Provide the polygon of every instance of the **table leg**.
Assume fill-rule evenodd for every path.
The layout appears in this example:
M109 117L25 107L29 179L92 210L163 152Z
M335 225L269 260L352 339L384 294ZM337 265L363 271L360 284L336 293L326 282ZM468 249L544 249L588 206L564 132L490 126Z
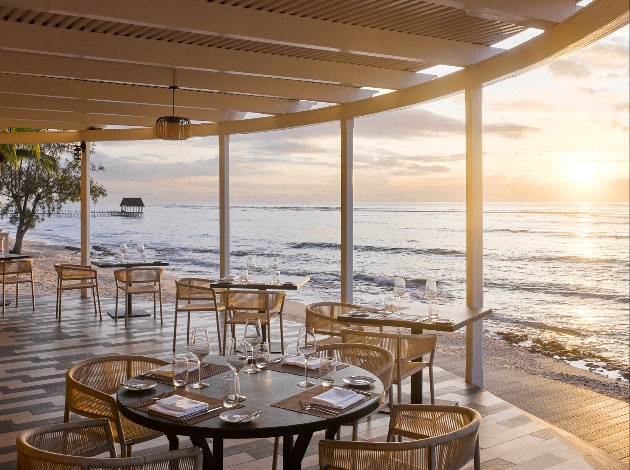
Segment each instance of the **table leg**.
M195 436L191 436L190 438L193 445L201 448L203 452L203 470L222 470L221 467L216 466L215 460L212 452L211 452L207 442L205 438Z
M283 456L283 469L294 470L300 470L303 458L312 438L313 432L306 432L298 435L292 450L292 451L288 457L285 453Z
M180 449L179 448L179 439L177 435L173 434L166 434L166 436L169 442L169 451L176 450Z
M327 429L325 432L325 439L330 440L334 440L337 433L339 429L339 426L336 426L338 427Z
M410 377L411 383L411 400L410 400L412 404L422 404L423 398L423 371L421 370ZM411 331L412 334L423 334L423 329L412 328ZM420 356L419 360L421 361L424 359Z
M283 468L290 469L290 457L292 453L293 449L293 435L284 435L283 438Z
M131 294L127 294L127 300L126 304L127 310L127 316L130 317L132 316L132 310L133 312L132 305L132 296Z
M223 438L215 437L213 440L213 451L215 466L216 469L223 469Z

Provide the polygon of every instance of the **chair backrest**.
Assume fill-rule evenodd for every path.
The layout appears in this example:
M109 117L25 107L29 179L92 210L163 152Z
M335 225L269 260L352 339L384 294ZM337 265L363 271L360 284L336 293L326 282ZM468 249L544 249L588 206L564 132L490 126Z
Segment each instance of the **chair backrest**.
M393 407L390 414L388 441L392 440L393 436L400 436L412 439L430 441L430 445L434 450L436 468L447 470L454 470L462 467L474 457L479 428L481 423L481 415L474 409L458 406L420 405L398 404Z
M28 274L32 273L32 269L33 259L24 259L22 260L18 260L6 261L0 262L0 264L2 267L2 274L5 275Z
M216 294L214 289L210 286L215 281L206 279L196 278L180 278L175 281L176 287L176 296L177 300L200 301L211 301L216 299Z
M158 267L154 268L134 268L115 270L114 272L114 276L117 281L130 285L140 283L152 283L161 282L161 280L164 269L165 268Z
M75 280L79 281L87 279L97 279L97 270L89 266L78 265L62 264L55 264L54 266L57 273L59 279L63 281L70 281Z
M94 420L45 426L28 430L18 435L16 442L18 452L17 463L17 470L70 470L94 468L104 469L145 470L157 470L172 468L180 470L201 470L202 450L196 447L174 451L127 458L116 458L112 435L107 420ZM95 458L91 456L109 451L112 458Z
M227 290L225 293L225 303L226 309L235 311L242 310L261 311L259 310L271 311L283 308L286 292L282 291L281 292L241 290Z
M310 304L306 308L306 317L305 326L313 328L316 334L320 334L332 336L340 336L341 329L348 325L337 322L337 317L350 311L360 308L360 306L351 304L335 302L318 302Z
M384 333L364 331L359 331L352 329L342 329L341 334L343 343L363 343L381 347L390 351L394 356L395 360L403 363L410 361L427 354L431 354L431 362L433 358L437 341L437 335L433 334L406 334Z
M335 343L317 347L318 357L331 357L340 362L350 364L364 369L376 375L382 381L384 390L388 390L392 382L392 374L394 363L394 358L391 352L379 347L365 344Z
M66 372L66 403L68 410L81 415L94 418L105 417L114 419L107 401L111 401L109 396L118 390L120 383L151 369L168 364L168 362L156 358L140 356L104 356L90 359L77 363ZM97 397L104 401L94 400L93 397Z

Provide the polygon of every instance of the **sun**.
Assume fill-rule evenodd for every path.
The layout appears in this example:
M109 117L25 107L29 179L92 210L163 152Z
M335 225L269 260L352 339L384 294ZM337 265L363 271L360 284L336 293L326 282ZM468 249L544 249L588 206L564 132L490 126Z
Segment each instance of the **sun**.
M570 174L569 179L574 182L578 184L583 186L587 186L591 185L595 182L597 175L597 171L595 167L591 164L586 162L579 162L571 166L569 170Z

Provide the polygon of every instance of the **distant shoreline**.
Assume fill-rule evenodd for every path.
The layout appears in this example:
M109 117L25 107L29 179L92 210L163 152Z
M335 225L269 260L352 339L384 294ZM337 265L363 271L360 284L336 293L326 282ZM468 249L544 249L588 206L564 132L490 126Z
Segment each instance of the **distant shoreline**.
M627 381L610 379L599 374L572 366L563 361L540 354L536 354L523 347L514 345L514 338L511 342L485 336L484 362L499 366L518 370L531 374L554 379L625 401L629 401L630 388ZM74 249L49 243L24 239L23 252L33 256L34 264L35 290L38 295L55 295L57 277L53 265L57 263L80 263L79 253ZM465 334L439 334L438 348L444 352L465 357ZM304 304L288 301L285 305L284 317L290 321L304 323ZM103 272L99 277L100 294L104 297L115 297L114 277L109 273ZM163 299L165 303L175 303L175 288L174 281L178 276L166 273L163 279ZM167 309L165 315L173 314Z

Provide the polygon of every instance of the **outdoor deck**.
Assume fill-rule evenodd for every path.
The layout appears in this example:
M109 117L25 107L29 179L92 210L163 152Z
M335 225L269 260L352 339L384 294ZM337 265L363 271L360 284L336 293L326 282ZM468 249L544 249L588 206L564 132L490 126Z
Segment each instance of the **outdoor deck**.
M55 321L54 296L37 296L37 311L32 311L30 300L25 297L18 308L7 306L5 316L0 318L0 470L15 469L15 438L24 429L46 424L62 422L65 390L64 373L75 362L94 356L116 354L138 354L169 358L171 349L173 306L165 304L165 322L162 326L151 317L133 319L127 329L121 321L117 325L104 312L113 306L113 299L103 299L103 321L94 316L91 299L68 298L64 303L64 313L61 327ZM604 397L600 406L576 388L495 367L488 367L487 380L491 387L496 387L502 396L517 396L509 391L518 386L522 388L520 406L555 412L551 419L558 427L534 417L486 390L466 384L459 374L463 367L463 358L438 353L435 373L437 397L475 408L482 414L481 445L482 468L486 470L559 469L577 470L627 468L627 445L624 458L616 447L605 453L566 432L568 422L580 423L579 429L590 427L598 433L600 440L623 433L623 422L627 432L628 406L622 402L614 403ZM270 468L273 443L271 439L225 441L225 467L242 470ZM360 439L382 441L387 431L388 414L382 414L360 424ZM302 464L305 469L317 468L317 442L322 436L316 434ZM166 438L134 446L134 454L168 449ZM295 340L300 324L285 322L285 334L289 341ZM199 325L201 315L193 315L193 325ZM214 319L204 324L214 330ZM601 414L602 406L613 412ZM191 445L187 439L182 439L182 446ZM342 433L349 436L350 428L344 428ZM215 334L213 354L217 351Z

